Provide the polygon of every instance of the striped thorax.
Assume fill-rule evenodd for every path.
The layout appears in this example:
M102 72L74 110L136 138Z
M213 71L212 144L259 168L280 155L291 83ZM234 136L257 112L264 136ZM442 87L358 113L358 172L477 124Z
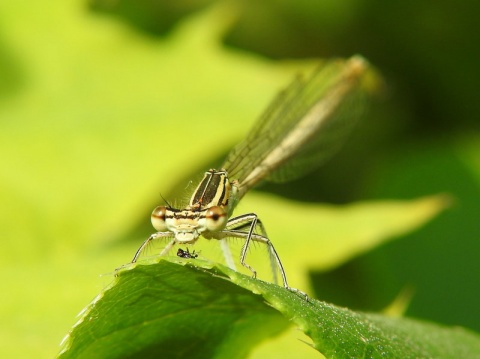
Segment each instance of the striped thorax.
M205 173L204 177L196 189L187 207L181 210L165 206L157 206L152 213L151 219L154 227L157 231L162 232L167 231L172 232L175 239L178 243L193 243L202 235L208 238L214 237L216 232L223 230L227 224L229 208L228 209L229 200L232 188L225 170L218 170L211 169Z

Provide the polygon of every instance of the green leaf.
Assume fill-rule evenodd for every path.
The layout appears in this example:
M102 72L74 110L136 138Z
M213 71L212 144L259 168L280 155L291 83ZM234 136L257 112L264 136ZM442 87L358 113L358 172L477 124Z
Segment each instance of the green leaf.
M480 348L480 339L478 335L461 328L449 328L434 324L405 318L391 318L375 314L358 313L313 299L306 300L300 293L290 292L281 287L246 276L222 266L201 260L184 260L172 258L150 260L149 265L139 264L120 270L116 279L85 311L64 342L60 358L144 358L157 357L180 358L243 358L257 342L286 328L290 320L311 338L313 347L329 358L479 358Z
M112 286L97 297L76 325L70 336L66 351L60 358L122 358L129 357L148 358L152 357L177 358L243 358L260 340L278 333L291 324L276 311L266 305L261 297L233 284L226 279L225 275L214 268L212 273L218 273L218 278L190 266L184 267L162 260L154 265L138 265L134 269L120 271Z

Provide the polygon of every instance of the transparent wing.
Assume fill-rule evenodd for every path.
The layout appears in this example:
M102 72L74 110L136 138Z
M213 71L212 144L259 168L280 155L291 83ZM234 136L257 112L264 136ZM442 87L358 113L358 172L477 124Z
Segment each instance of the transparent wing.
M230 152L223 166L229 172L229 178L237 180L239 184L238 200L252 187L265 178L275 181L287 181L301 176L314 169L337 150L360 115L365 90L363 85L368 68L366 61L359 57L353 57L346 61L337 60L328 62L319 68L307 79L297 77L290 86L279 94L250 131L245 139Z

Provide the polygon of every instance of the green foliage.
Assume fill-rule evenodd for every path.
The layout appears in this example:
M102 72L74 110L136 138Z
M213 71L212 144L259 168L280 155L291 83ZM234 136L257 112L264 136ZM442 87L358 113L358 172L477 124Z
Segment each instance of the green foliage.
M249 292L222 279L215 278L191 267L179 267L168 262L162 261L156 265L150 266L141 265L132 270L121 270L111 287L102 292L82 316L65 345L72 343L72 347L63 354L60 358L123 358L127 357L150 358L156 357L177 358L191 357L196 358L243 358L254 345L269 335L277 334L290 324L274 310L264 304L260 296L252 296Z
M245 276L222 266L196 259L186 261L173 258L173 263L163 259L154 261L148 265L140 264L119 271L115 280L85 311L65 341L60 359L77 358L156 358L160 357L177 358L244 358L257 342L270 335L276 334L293 322L311 338L313 347L328 358L459 358L474 358L480 351L480 336L459 328L447 328L434 324L408 319L395 319L375 314L358 313L313 299L306 300L302 294L288 291L281 287ZM306 345L298 341L297 345Z
M153 12L148 8L153 2L130 2L135 7L145 4L130 23L148 30L160 23L161 39L141 32L118 17L100 16L88 10L85 1L37 1L27 3L6 0L0 3L0 194L1 271L0 328L0 357L51 358L58 350L58 343L74 322L75 314L109 282L112 269L129 261L142 240L152 231L148 214L165 197L168 201L183 200L189 181L209 167L245 135L250 126L278 90L291 80L292 75L318 61L274 61L267 58L294 58L362 54L385 74L389 90L385 103L375 103L342 152L318 172L292 185L262 187L265 193L249 193L237 210L258 212L284 262L291 284L325 301L354 308L380 310L389 304L406 285L415 291L407 314L480 330L478 316L474 310L480 291L478 280L480 169L478 125L479 107L475 97L479 81L477 27L478 2L471 0L458 5L439 1L434 8L417 2L399 4L371 0L342 2L282 1L244 2L239 6L204 8L203 4L223 1L172 2ZM242 298L277 324L247 338L251 344L284 329L285 319L244 294ZM284 355L299 333L288 329L274 342L262 343L263 358ZM114 12L132 15L132 9L121 1L104 3ZM450 197L454 205L425 227L421 227L445 209Z

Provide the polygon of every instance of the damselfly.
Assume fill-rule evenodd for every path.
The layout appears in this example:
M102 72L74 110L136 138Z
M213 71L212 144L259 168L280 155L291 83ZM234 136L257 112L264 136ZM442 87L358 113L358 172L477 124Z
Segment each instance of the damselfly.
M158 231L147 238L137 251L132 262L136 262L143 251L150 242L158 238L171 239L159 255L167 254L175 244L193 244L201 236L207 239L220 240L226 256L227 264L233 263L225 239L233 237L244 239L239 262L256 276L256 270L245 262L249 246L252 241L267 245L274 277L277 270L281 275L284 287L290 289L282 263L278 254L268 236L262 223L255 213L244 214L231 218L234 208L247 191L264 179L284 181L298 177L317 166L337 148L358 116L358 111L354 110L360 105L368 66L365 60L359 57L353 57L345 62L339 60L328 62L319 68L307 79L297 78L282 92L276 98L243 141L232 150L220 170L212 169L207 171L191 197L189 204L184 208L174 208L169 205L156 207L151 216L152 225Z

